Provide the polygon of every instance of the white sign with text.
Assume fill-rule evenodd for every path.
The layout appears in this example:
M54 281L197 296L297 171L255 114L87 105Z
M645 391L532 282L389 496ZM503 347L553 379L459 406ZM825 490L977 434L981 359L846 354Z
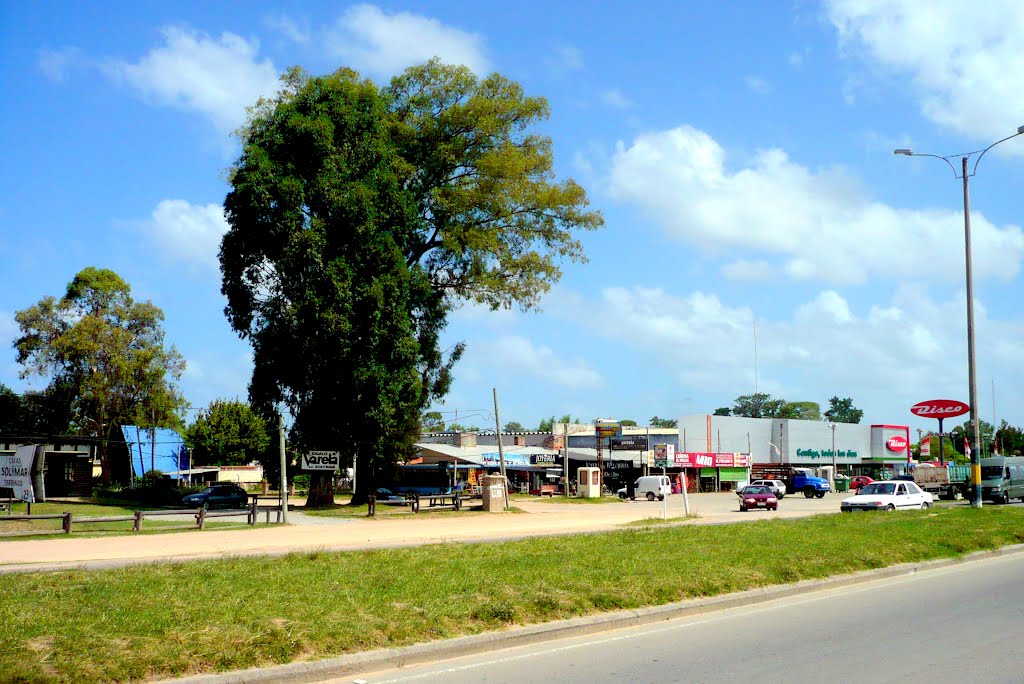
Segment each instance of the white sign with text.
M313 451L302 454L301 465L302 470L331 471L339 470L340 464L340 452L336 451Z
M0 487L12 489L14 498L31 503L35 502L31 479L31 470L36 449L35 445L19 446L13 454L0 454Z

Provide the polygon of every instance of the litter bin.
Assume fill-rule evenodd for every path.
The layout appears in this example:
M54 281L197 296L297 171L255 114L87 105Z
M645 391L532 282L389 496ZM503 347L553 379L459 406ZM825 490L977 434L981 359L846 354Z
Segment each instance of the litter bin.
M850 485L850 478L842 476L837 476L834 481L835 485L835 491L838 493L848 492Z

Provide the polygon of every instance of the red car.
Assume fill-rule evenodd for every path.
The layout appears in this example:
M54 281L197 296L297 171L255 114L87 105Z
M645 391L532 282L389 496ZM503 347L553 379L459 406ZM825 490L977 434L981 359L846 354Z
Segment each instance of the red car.
M850 483L850 488L859 492L861 488L875 481L869 476L863 475L853 476Z
M737 493L740 500L740 511L744 512L751 509L762 508L769 510L778 510L778 499L773 491L768 486L752 485L741 488Z

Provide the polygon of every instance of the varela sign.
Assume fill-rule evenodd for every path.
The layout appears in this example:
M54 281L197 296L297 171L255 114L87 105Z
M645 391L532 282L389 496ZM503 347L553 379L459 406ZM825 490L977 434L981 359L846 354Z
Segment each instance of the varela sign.
M303 470L322 470L331 471L338 470L340 466L340 452L336 451L313 451L302 454L301 459L301 466Z

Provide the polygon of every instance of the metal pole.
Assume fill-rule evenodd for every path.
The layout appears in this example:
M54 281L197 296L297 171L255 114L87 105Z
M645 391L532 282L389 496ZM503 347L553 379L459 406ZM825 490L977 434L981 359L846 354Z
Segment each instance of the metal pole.
M495 412L495 417L497 441L499 456L499 461L500 473L504 481L505 501L505 508L509 508L508 486L502 441L497 393L496 388L492 388L493 399Z
M568 445L568 423L563 423L563 463L564 485L564 495L569 498L569 468Z
M972 433L972 442L971 459L972 481L974 487L972 507L982 508L982 496L980 472L979 424L977 399L975 352L972 264L969 192L968 156L963 156L962 162L963 197L964 207L966 284L967 328L970 418Z
M835 439L835 433L836 427L835 423L831 423L830 427L832 431L832 457L833 479L833 486L837 472L837 457Z
M279 422L278 426L279 436L280 468L281 472L280 479L280 484L282 520L284 524L288 524L288 498L286 464L285 439L285 428L283 416L279 416Z

